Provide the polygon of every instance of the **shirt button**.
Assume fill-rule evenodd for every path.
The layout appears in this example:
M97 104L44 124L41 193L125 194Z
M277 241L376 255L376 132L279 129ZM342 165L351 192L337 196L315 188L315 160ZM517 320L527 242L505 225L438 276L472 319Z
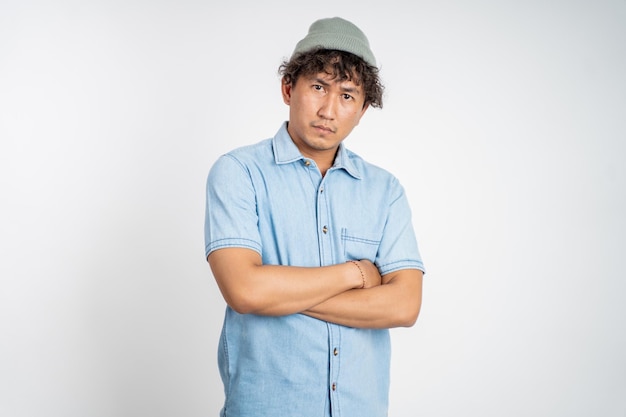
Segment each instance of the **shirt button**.
M322 230L325 235L328 231L328 230L327 226L323 226L323 229Z
M308 166L306 167L310 166L311 162L309 160L305 160L304 162L305 166Z
M334 348L333 352L334 356L337 356L339 352L337 348Z
M333 383L331 389L332 387L332 391L336 391L336 383Z

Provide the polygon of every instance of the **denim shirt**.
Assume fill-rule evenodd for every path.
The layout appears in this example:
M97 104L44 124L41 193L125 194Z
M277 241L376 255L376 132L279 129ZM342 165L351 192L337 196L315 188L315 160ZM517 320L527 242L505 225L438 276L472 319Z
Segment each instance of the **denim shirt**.
M240 148L220 157L211 169L208 177L205 228L206 255L215 250L230 247L248 248L257 251L265 264L314 267L342 263L352 259L368 259L376 264L382 275L401 269L424 269L412 227L410 209L402 187L390 173L369 163L340 145L334 164L323 177L312 159L303 157L291 139L284 123L274 138ZM237 313L227 306L218 351L218 364L225 391L225 401L221 417L340 417L382 417L387 415L390 361L389 330L349 328L298 314L276 317Z

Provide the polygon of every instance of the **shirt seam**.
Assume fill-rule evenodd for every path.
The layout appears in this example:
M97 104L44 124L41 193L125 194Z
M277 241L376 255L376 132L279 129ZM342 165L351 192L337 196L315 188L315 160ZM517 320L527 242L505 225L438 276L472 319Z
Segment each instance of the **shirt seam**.
M207 256L212 252L218 249L226 248L231 247L238 247L250 249L254 250L260 254L261 250L260 245L255 241L250 239L242 238L223 238L211 242L206 246L205 251Z
M417 261L408 259L404 259L406 260L402 260L389 263L383 265L379 265L379 269L382 274L386 274L400 270L407 269L415 269L420 270L425 273L425 269L422 262Z

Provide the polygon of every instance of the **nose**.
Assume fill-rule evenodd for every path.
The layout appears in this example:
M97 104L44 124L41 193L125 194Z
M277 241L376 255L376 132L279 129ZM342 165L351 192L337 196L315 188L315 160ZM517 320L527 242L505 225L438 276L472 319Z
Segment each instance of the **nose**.
M322 97L319 103L319 107L317 115L321 118L328 120L333 120L336 108L335 109L336 104L335 100L332 94L327 94L323 97Z

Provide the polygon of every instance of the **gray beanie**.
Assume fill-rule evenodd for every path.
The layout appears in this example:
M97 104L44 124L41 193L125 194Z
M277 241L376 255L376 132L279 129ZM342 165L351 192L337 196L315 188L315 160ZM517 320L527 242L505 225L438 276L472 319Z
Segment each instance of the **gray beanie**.
M328 49L345 51L353 54L361 58L367 63L372 66L376 67L376 60L370 48L368 40L364 33L354 24L344 19L337 17L316 20L310 27L307 36L297 43L293 54L295 54L308 51L317 47Z

